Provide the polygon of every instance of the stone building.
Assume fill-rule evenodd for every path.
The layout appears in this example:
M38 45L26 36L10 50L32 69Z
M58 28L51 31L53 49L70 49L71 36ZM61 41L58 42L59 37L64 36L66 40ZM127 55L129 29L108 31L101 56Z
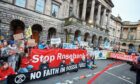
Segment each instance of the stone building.
M109 33L109 37L111 44L112 47L116 45L119 45L120 43L120 38L122 26L122 20L120 16L114 17L116 16L111 15L110 24Z
M112 10L114 6L111 0L1 0L0 3L0 24L1 34L5 37L9 39L11 35L24 32L25 28L27 28L30 26L32 27L32 31L33 33L32 38L34 38L38 43L39 41L40 40L48 41L53 37L61 37L64 43L65 42L69 42L73 40L77 40L86 41L95 45L93 46L100 46L103 42L104 40L109 39L110 18Z
M127 46L128 48L128 49L132 47L136 47L135 48L137 51L140 45L140 21L136 22L125 21L124 23L123 21L122 31L121 38L121 42L122 46Z

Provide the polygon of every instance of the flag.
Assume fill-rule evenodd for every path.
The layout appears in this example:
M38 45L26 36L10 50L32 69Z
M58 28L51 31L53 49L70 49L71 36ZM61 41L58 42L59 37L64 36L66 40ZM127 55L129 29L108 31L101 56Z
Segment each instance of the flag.
M29 29L28 27L25 31L26 38L29 38L32 34L32 29L29 25Z

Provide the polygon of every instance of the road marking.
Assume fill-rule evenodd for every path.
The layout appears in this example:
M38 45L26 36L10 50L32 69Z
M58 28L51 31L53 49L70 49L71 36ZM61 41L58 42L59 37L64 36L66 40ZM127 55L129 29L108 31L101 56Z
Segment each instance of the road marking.
M126 65L126 62L125 64L121 64L110 68L107 70L110 70L120 67L124 65ZM93 74L98 74L100 71L96 72Z
M125 63L126 64L121 64L110 68L109 70L110 70L123 66L127 64Z
M129 84L134 84L134 83L130 81L123 78L111 73L106 71L105 73L106 73L113 76L125 81L126 82L131 83Z

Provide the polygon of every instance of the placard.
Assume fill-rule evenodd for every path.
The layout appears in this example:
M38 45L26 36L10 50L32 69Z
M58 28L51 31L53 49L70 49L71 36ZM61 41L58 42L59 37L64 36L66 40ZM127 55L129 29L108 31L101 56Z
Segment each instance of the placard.
M70 43L63 43L63 48L66 49L76 49L76 45L74 45Z
M15 41L16 40L20 40L24 38L23 33L18 33L20 34L14 34L13 36Z
M81 41L80 44L80 46L87 46L88 48L88 42Z
M28 39L27 45L30 47L33 47L37 45L35 42L35 39Z
M61 39L59 38L52 38L51 41L52 46L54 44L60 44L61 43Z

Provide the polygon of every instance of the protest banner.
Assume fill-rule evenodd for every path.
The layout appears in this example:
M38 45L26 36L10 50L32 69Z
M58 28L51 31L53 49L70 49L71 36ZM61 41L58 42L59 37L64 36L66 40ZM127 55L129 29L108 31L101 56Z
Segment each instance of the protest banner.
M93 52L95 56L95 59L107 59L108 52L104 50L99 51L98 49L97 51L95 51Z
M54 44L60 44L61 43L61 39L59 38L52 38L51 41L52 46Z
M13 36L15 41L16 40L20 40L24 38L23 33L18 33L20 34L14 34Z
M54 67L58 67L62 61L62 59L65 59L66 60L66 64L69 64L71 59L73 59L75 63L79 63L81 61L82 57L86 57L87 53L86 50L81 50L75 49L77 50L73 49L50 49L46 50L32 49L31 52L30 59L32 60L30 64L34 66L34 70L38 70L40 65L40 61L41 63L44 59L45 60L49 62L49 67L53 68Z
M137 61L137 56L127 55L119 53L115 53L111 52L109 57L112 58L126 61L135 62Z
M68 65L65 67L52 68L43 70L39 70L31 72L19 74L13 75L8 76L7 81L8 84L23 84L27 82L36 80L44 78L49 78L50 76L54 76L60 74L73 71L81 68L86 68L86 64L84 63L78 63L80 64L76 64Z

